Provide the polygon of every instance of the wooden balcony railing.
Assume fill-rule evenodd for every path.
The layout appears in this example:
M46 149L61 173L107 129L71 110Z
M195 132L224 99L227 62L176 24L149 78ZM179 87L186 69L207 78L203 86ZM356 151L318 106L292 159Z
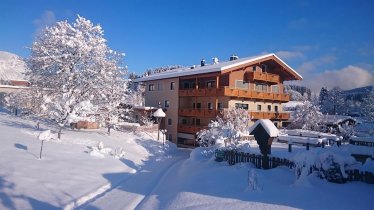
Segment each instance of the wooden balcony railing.
M179 125L178 126L178 132L188 133L192 134L196 134L199 131L203 129L209 128L206 126L190 125L185 125L181 124Z
M280 79L279 75L274 74L270 73L262 72L255 71L257 72L246 72L246 78L243 78L247 81L252 81L254 80L258 81L262 81L274 83L278 83L280 80Z
M217 89L216 93L217 93L218 96L227 96L245 98L258 99L262 99L276 101L289 102L290 98L289 94L279 93L266 92L262 92L250 90L244 90L226 86L227 87Z
M184 108L186 109L181 108L180 110L179 108L178 114L181 116L196 117L194 116L205 117L215 118L220 112L214 109L200 109Z
M250 115L253 120L260 119L265 119L282 120L288 120L290 118L290 114L285 112L250 112Z
M262 92L250 90L245 90L226 86L226 87L221 88L197 89L189 89L179 90L179 95L182 96L202 96L206 97L219 96L223 96L238 97L243 98L258 99L262 99L276 101L288 102L290 99L288 94L278 93L266 92Z

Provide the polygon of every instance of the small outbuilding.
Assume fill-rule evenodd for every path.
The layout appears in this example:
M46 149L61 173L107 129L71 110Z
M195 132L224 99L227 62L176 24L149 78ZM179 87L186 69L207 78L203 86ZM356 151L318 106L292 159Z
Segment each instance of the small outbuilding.
M255 122L254 125L249 128L249 134L254 136L259 146L261 153L266 156L271 153L271 146L273 139L279 135L279 131L273 123L268 119L260 119Z

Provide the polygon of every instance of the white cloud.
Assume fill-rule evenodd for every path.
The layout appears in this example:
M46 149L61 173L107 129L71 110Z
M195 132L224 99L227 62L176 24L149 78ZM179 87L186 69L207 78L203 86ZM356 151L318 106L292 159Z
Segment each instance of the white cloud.
M55 23L56 22L56 18L54 12L49 10L45 10L42 15L38 18L34 20L33 19L33 23L36 28L35 34L39 34L46 26L49 26Z
M309 77L310 74L315 70L321 66L324 66L322 65L332 63L335 61L336 57L331 55L327 55L320 58L302 63L297 69L298 72L305 77Z
M302 52L298 51L277 51L279 52L274 53L282 59L285 60L290 60L295 59L304 58L304 54Z
M345 90L361 87L367 86L374 85L374 72L357 66L350 65L338 70L329 71L325 71L313 77L305 78L304 84L312 89L313 92L318 93L322 87L332 88L337 86Z

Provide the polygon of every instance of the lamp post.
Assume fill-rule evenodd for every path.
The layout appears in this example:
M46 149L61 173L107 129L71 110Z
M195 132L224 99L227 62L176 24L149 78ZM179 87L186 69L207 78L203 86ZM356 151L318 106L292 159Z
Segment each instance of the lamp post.
M159 142L160 123L162 118L164 118L166 116L165 111L164 113L161 107L160 102L159 103L159 107L153 114L153 116L157 119L158 127L158 134L157 138Z

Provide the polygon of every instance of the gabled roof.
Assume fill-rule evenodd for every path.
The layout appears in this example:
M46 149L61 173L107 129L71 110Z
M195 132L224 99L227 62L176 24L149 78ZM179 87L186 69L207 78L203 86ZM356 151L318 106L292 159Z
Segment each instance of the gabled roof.
M262 125L262 126L271 138L272 137L277 137L279 135L279 131L273 123L268 119L259 119L249 128L248 132L252 135L252 133L257 126Z
M294 76L296 80L301 80L302 76L299 74L282 60L277 56L273 53L269 54L238 59L232 61L220 62L220 63L202 66L198 66L194 68L185 67L172 70L154 74L144 77L133 80L137 82L149 81L163 79L172 78L184 76L209 73L222 71L233 68L243 65L256 62L262 60L267 59L271 60L272 59L284 67L285 71L286 71Z

